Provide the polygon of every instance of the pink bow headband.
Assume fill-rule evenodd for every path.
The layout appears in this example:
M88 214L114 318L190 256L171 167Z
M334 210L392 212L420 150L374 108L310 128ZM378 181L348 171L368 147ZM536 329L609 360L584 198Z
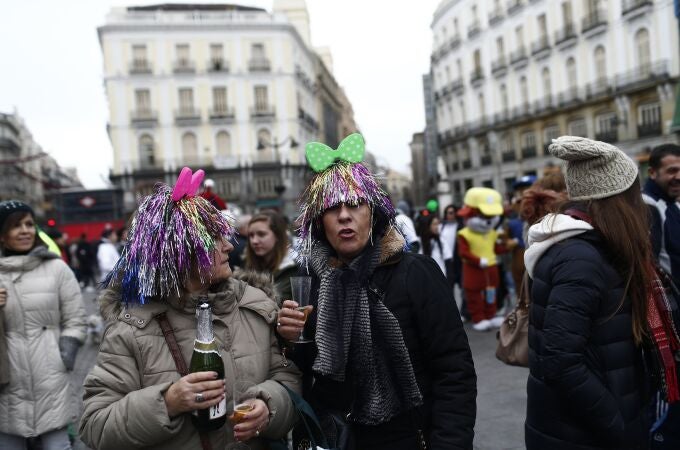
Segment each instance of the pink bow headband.
M181 171L176 182L171 195L172 200L176 202L185 197L192 197L196 195L206 173L201 168L192 174L192 170L185 166Z

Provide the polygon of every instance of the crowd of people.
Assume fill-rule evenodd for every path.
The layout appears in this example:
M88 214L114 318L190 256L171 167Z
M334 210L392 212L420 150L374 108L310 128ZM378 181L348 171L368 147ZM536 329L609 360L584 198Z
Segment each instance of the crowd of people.
M43 238L30 205L17 201L0 202L0 449L26 449L38 442L43 450L71 448L67 426L76 424L80 439L92 449L267 449L324 447L344 450L421 449L472 449L476 416L477 379L467 335L498 329L521 296L529 305L527 403L524 440L528 449L680 449L680 372L676 366L680 351L680 195L680 145L666 144L651 150L648 174L639 174L638 164L613 145L578 137L555 138L548 151L564 162L565 169L518 177L506 199L491 187L470 187L460 205L431 206L414 215L404 200L395 205L363 161L364 138L352 133L334 150L318 142L306 145L307 160L314 173L300 199L300 214L292 225L282 213L268 209L230 220L209 179L202 193L197 192L204 173L184 168L173 187L163 184L141 202L124 231L105 230L96 248L83 237L67 247L58 234ZM96 288L105 328L95 366L84 381L84 410L80 418L68 376L88 330L80 291ZM219 411L243 381L248 383L245 418L209 431L196 427L196 410ZM195 349L204 352L214 343L225 370L186 372ZM211 308L213 343L198 341L197 310ZM291 280L302 276L310 279L309 306L299 304ZM318 432L301 426L305 413L317 419ZM296 343L302 334L311 338L311 343ZM484 436L475 440L484 449Z

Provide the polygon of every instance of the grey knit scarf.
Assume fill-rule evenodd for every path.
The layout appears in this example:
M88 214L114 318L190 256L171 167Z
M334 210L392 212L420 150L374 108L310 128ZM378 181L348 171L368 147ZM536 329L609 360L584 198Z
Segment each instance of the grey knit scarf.
M386 422L398 414L421 405L423 401L415 377L414 372L398 321L382 302L374 296L369 297L368 290L371 278L380 261L380 244L370 246L347 266L333 268L330 264L332 252L326 244L317 242L311 251L310 266L320 280L317 316L316 341L318 352L313 365L314 371L340 382L344 381L348 370L352 375L355 393L350 420L366 425L375 425Z

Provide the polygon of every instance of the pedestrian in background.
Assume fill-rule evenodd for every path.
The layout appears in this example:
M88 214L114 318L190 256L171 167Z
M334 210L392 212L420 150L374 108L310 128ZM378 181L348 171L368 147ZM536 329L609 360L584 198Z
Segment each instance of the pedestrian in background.
M280 304L283 300L292 298L290 278L297 273L298 267L292 255L288 234L288 225L284 217L278 212L267 210L254 215L248 223L248 241L245 251L245 269L265 273L271 277L274 283L276 300Z
M37 236L34 213L30 206L18 200L0 202L0 317L5 330L0 336L0 380L6 384L0 386L0 450L25 450L29 438L39 437L43 450L63 450L71 448L67 426L76 420L78 411L75 394L71 386L69 373L74 367L76 355L86 336L85 312L78 283L69 267L55 254L49 251Z
M100 276L100 280L103 281L114 268L120 256L116 247L117 239L117 234L111 229L107 229L102 232L100 242L97 251L97 259Z
M316 173L305 190L300 221L301 255L308 257L306 266L312 275L312 310L306 323L305 336L315 336L315 343L295 345L294 358L305 375L305 396L320 416L322 423L333 414L346 424L341 428L353 436L355 448L346 442L331 443L342 449L356 448L361 450L472 449L476 411L476 377L468 341L447 281L432 259L406 251L405 240L395 224L395 210L373 174L360 162L364 151L363 139L357 134L351 134L340 145L350 149L351 161L342 160L328 164L314 155L318 148L328 148L318 143L306 144L307 160ZM287 300L279 313L278 330L282 337L291 341L297 339L305 325L302 312L296 311L297 303Z
M419 223L419 228L418 233L422 244L420 253L430 257L435 261L445 276L447 273L447 267L452 260L453 256L451 252L451 247L445 245L440 238L440 229L441 221L436 215L432 214L423 218Z
M97 284L95 280L95 268L97 264L96 255L91 244L87 240L87 235L82 233L76 245L76 256L80 274L80 285L87 292L94 292Z
M648 382L644 374L641 345L647 332L647 299L652 280L646 209L641 197L637 165L617 147L585 138L564 136L553 141L548 150L552 155L567 161L566 184L570 202L561 207L559 214L550 214L529 229L525 263L530 279L529 376L525 436L527 449L630 449L647 448L648 425L645 413L645 393Z

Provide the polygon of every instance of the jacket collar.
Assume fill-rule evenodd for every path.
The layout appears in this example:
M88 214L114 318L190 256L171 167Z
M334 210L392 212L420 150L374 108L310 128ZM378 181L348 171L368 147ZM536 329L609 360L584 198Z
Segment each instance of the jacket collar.
M655 200L662 199L667 202L674 203L675 200L666 195L666 194L661 188L653 179L649 178L645 183L643 190L645 193L655 199Z

